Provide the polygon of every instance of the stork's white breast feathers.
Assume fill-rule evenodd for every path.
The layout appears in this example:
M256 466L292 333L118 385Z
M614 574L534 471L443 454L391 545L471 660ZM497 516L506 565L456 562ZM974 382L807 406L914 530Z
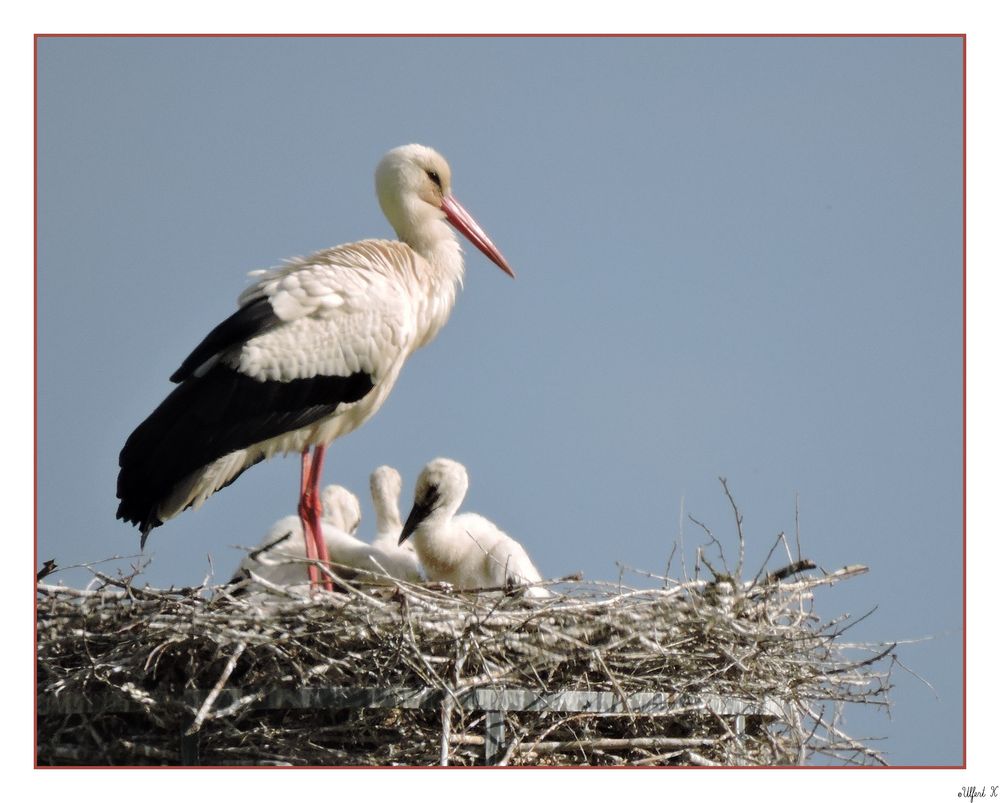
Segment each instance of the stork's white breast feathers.
M364 241L329 249L272 269L254 272L255 282L239 296L241 306L264 296L284 324L248 340L228 362L240 372L256 379L286 381L320 375L345 376L360 372L370 375L376 384L411 350L416 320L408 285L415 276L410 249L399 243L384 241Z

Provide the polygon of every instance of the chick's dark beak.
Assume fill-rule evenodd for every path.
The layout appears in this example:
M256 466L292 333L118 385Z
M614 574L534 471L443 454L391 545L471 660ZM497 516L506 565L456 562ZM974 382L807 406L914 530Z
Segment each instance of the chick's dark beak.
M398 544L402 545L416 529L431 513L436 508L438 501L438 495L435 489L431 489L428 493L424 494L421 499L416 499L403 527L402 531L399 538Z

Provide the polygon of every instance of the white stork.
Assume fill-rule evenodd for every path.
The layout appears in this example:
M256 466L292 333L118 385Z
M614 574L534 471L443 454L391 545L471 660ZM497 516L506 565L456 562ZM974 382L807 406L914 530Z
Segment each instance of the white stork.
M275 585L294 587L310 582L306 561L308 556L303 526L298 515L289 515L275 522L258 545L244 557L230 582L234 583L247 579L253 574ZM321 529L328 552L334 561L338 544L349 539L355 540L351 534L359 527L361 516L360 503L355 495L343 486L329 485L322 490L322 510Z
M376 534L372 543L388 541L396 545L403 526L399 510L399 499L402 488L402 479L398 471L391 466L383 465L376 468L370 475L370 491L376 518Z
M321 494L322 521L329 524L345 533L352 535L358 530L361 519L361 509L358 497L345 487L338 485L327 485Z
M150 530L190 507L197 507L255 463L277 454L299 452L303 455L298 512L305 530L309 558L328 558L320 530L319 482L326 445L367 421L382 406L408 356L433 338L449 317L464 271L460 245L450 223L506 273L515 275L500 252L452 193L449 164L433 149L409 144L388 152L377 167L375 181L379 203L400 241L366 240L328 249L255 274L255 281L239 296L237 311L211 331L170 378L179 385L129 437L120 455L117 517L140 527L142 547ZM310 578L315 585L319 571L311 565Z
M366 543L355 536L361 517L360 507L357 497L343 486L329 485L322 490L322 517L320 530L334 571L347 579L355 578L360 570L362 580L384 584L386 576L410 582L418 582L422 579L417 556L394 543ZM282 518L274 524L259 545L244 558L231 582L237 582L256 576L276 585L296 587L308 582L306 544L302 522L296 514Z
M411 543L399 544L399 537L403 527L398 506L398 502L402 487L401 476L395 468L385 465L375 469L370 476L370 490L376 517L376 533L372 542L373 548L387 559L389 563L384 567L392 576L411 582L418 582L422 579L419 559Z
M541 586L532 584L541 582L542 578L523 547L486 518L474 513L456 514L468 490L468 473L460 463L446 458L438 458L427 464L417 479L413 507L405 523L399 539L400 544L411 538L429 580L447 582L459 589L476 589L503 586L509 581L527 585L526 596L549 597L551 592Z

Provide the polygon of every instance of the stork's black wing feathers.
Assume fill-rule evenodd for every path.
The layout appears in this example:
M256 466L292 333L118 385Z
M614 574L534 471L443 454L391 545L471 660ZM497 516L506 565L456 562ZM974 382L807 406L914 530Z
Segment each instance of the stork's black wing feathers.
M144 533L161 523L155 514L158 507L187 476L231 452L314 423L334 413L339 405L359 401L374 387L373 378L364 372L345 376L317 376L284 382L255 380L222 363L217 363L201 376L190 374L128 438L120 454L117 494L121 501L117 513L118 518L138 524ZM197 350L184 364L199 363ZM202 345L208 353L211 334Z
M275 314L268 297L260 297L243 306L214 328L192 352L170 378L171 382L179 383L193 376L198 368L217 355L273 328L283 321Z

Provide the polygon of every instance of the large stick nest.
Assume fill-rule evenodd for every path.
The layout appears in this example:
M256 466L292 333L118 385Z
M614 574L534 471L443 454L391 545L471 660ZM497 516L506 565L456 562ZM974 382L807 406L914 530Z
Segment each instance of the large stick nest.
M637 589L615 584L561 581L550 599L527 599L515 588L475 594L426 585L367 586L355 580L335 592L235 594L232 586L161 590L138 586L137 578L112 578L95 571L96 581L83 590L38 583L38 763L43 765L116 764L466 765L485 762L506 764L761 765L820 763L885 763L870 744L852 739L841 729L841 714L847 704L886 707L894 645L860 645L844 642L848 616L822 621L813 612L813 592L867 570L858 566L823 575L806 560L746 582L724 573L679 582L657 577L658 588Z

